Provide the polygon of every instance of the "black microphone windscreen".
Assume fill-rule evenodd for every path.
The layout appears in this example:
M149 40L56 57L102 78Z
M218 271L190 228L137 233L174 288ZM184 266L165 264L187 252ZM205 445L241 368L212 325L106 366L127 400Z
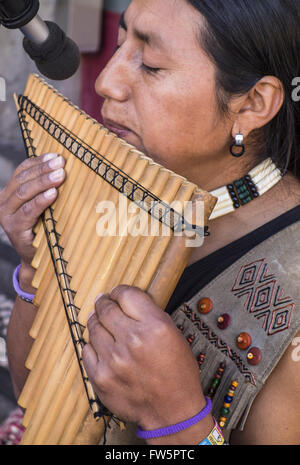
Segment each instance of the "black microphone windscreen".
M52 80L64 80L69 78L75 74L79 67L80 63L80 52L77 45L70 38L66 37L65 33L60 29L58 25L52 22L45 21L49 29L49 37L43 44L36 44L24 38L23 43L24 49L35 63L39 71L46 77Z

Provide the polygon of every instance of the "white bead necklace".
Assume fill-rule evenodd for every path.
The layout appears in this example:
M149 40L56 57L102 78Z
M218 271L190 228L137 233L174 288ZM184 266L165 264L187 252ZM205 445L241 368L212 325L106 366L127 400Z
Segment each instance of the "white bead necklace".
M233 183L210 192L215 197L218 199L217 203L210 217L211 220L221 217L234 211L242 206L247 204L254 199L264 194L278 183L282 179L283 175L273 162L271 158L269 158L250 171L248 175L241 179L236 181Z

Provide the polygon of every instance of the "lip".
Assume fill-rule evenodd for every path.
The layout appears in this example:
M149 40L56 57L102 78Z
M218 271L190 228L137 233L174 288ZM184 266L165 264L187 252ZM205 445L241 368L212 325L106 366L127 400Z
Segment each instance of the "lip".
M127 136L131 133L131 134L135 134L134 132L127 127L115 122L112 120L104 118L103 121L103 123L106 128L120 137L123 138Z

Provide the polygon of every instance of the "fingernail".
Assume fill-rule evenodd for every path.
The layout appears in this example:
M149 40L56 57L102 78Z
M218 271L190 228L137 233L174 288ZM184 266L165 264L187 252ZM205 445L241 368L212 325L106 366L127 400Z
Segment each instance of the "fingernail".
M95 313L95 311L91 311L93 312L90 312L88 316L88 321Z
M55 171L49 175L49 178L51 182L55 182L60 181L64 178L64 171L61 167L61 169Z
M95 299L95 305L99 299L105 294L101 293L100 294L99 293Z
M51 198L53 198L56 194L56 189L54 188L52 188L50 189L45 192L44 193L44 197L48 199Z
M58 154L54 153L47 153L49 154L45 154L43 157L43 161L45 162L49 160L51 160L58 157Z
M49 162L49 167L52 169L56 169L62 167L64 163L64 161L63 157L60 156L53 159Z

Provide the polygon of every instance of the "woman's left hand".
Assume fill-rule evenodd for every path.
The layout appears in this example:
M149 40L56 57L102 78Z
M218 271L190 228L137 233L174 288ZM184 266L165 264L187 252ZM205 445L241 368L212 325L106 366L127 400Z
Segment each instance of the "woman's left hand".
M88 375L102 403L115 415L124 421L132 422L147 430L163 427L183 421L199 413L206 403L202 391L197 363L187 342L170 317L155 304L150 296L139 289L123 285L116 288L110 294L106 294L97 299L95 306L95 313L90 316L88 323L90 342L84 347L83 360Z

